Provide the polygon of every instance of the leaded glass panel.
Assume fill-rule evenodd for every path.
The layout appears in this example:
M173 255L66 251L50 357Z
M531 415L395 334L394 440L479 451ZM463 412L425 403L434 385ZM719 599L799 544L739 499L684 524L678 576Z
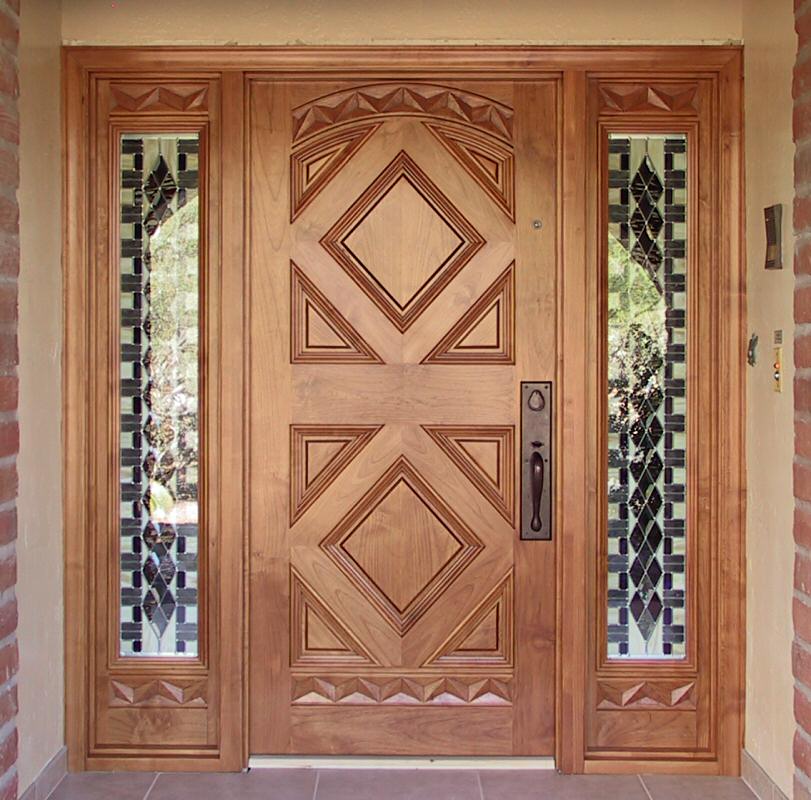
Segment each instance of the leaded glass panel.
M681 658L685 653L686 437L687 213L687 143L685 135L613 135L609 137L608 324L608 486L608 656L614 658Z
M198 650L199 431L199 138L195 133L124 135L120 141L120 561L121 590L120 653L125 656L197 656Z

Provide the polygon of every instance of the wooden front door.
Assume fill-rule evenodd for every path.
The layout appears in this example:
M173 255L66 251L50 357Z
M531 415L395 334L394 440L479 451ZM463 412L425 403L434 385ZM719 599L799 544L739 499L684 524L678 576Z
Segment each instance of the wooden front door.
M535 81L326 82L256 78L248 84L247 214L251 358L249 372L250 752L256 753L551 755L554 747L555 626L555 541L521 541L519 534L521 380L554 380L556 365L558 103L556 83Z

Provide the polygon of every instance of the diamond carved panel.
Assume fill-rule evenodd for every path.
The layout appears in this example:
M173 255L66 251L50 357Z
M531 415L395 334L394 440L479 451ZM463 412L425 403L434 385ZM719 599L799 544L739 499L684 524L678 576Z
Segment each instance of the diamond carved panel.
M485 243L484 239L405 152L401 151L322 238L321 244L386 316L399 331L405 332L472 257Z
M475 535L430 488L404 456L400 456L359 502L321 543L322 548L402 636L414 625L436 599L476 556L484 546Z

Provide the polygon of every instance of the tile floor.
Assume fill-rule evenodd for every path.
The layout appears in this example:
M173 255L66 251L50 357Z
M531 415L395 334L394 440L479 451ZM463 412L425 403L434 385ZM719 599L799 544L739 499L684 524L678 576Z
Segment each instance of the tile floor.
M755 800L755 796L740 780L729 778L654 776L561 776L549 771L401 770L352 770L261 769L245 774L190 774L100 773L73 774L66 777L51 796L50 800L412 800Z

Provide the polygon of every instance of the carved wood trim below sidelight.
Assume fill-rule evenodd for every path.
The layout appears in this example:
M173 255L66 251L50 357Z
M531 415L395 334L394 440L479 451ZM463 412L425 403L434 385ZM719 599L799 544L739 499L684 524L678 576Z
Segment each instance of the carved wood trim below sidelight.
M699 85L695 83L685 84L675 84L599 83L600 111L609 113L648 112L664 112L693 114L697 112L697 102Z
M618 681L597 681L597 709L602 710L695 710L696 706L695 694L696 682L692 680Z
M293 138L294 142L336 125L360 119L392 115L414 115L465 123L508 141L512 141L513 125L513 109L489 98L455 88L429 84L411 83L396 84L386 83L354 88L330 94L293 109Z
M160 679L128 678L110 678L109 685L109 707L164 707L207 708L208 683L207 679L176 679L172 680Z
M110 85L111 112L170 112L174 111L191 112L204 112L208 110L209 100L209 84L180 84L164 85L123 83Z

